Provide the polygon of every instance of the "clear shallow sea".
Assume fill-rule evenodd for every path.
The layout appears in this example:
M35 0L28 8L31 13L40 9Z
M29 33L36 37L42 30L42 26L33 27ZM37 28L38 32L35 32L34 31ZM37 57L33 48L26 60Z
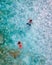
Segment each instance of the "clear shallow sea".
M50 0L0 0L0 65L52 65L52 51L51 53L52 49L52 14L51 16L52 12L52 1ZM19 48L17 44L19 42L17 41L21 41L22 43L22 47L23 45L22 49ZM32 23L31 26L29 26L25 23L29 22L30 19L32 19ZM13 52L17 54L16 57L15 59L14 56L14 55L9 52ZM19 56L18 54L19 52Z

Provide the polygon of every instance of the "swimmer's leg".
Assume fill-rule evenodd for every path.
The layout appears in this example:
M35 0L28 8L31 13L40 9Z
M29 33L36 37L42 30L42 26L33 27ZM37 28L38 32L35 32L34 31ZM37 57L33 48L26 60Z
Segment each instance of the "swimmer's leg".
M29 23L25 23L30 26L32 25Z

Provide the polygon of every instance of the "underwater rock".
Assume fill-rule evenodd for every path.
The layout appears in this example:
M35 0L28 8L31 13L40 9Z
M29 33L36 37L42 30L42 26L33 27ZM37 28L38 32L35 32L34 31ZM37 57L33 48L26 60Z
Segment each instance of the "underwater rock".
M2 34L0 34L0 45L4 43L4 38Z
M3 47L0 47L0 61L1 59L5 60L5 59L8 55L7 48Z
M45 65L46 59L43 55L39 54L34 53L36 54L33 55L32 53L31 59L32 63L30 64L35 65Z

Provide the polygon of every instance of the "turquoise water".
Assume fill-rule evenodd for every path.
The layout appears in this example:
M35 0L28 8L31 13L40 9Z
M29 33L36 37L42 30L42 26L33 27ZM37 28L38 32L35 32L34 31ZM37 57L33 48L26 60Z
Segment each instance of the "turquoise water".
M52 11L51 5L52 6L51 0L45 0L47 1L43 0L0 0L0 65L51 65L52 63L52 51L51 53L52 47L52 17L51 19L52 15L50 14L52 14L51 10ZM19 40L20 41L22 42L22 49L19 48L17 44ZM30 19L32 19L32 23L31 26L30 26L26 24ZM16 53L16 57L15 58L13 54L12 53L12 52Z

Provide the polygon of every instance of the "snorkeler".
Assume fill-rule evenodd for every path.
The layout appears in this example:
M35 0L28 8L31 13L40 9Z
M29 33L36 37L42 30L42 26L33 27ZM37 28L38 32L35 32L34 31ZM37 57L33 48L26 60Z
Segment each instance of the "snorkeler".
M26 24L30 26L31 26L32 22L32 19L30 19L28 23Z
M20 49L22 48L22 44L19 40L18 42L18 45Z

